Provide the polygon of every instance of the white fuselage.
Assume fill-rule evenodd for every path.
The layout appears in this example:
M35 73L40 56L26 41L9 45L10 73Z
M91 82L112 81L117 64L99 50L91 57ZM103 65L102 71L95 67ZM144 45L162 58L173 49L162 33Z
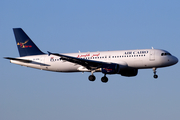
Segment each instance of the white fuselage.
M163 67L170 66L177 63L178 59L175 57L169 54L162 54L164 53L168 53L168 52L164 50L154 49L142 49L138 50L129 50L113 51L93 52L73 53L68 53L63 55L66 55L83 59L85 59L97 61L101 61L109 63L116 63L121 65L125 67L140 69L153 68L158 68ZM12 60L11 59L11 63L19 64L20 65L39 69L44 70L59 72L87 72L91 71L82 66L77 64L65 61L60 59L60 57L53 55L43 54L45 55L39 55L20 57L19 59L33 60L33 63L26 63L18 61ZM33 64L36 63L42 63L42 65L38 64ZM100 70L95 70L98 72L102 71L99 69Z

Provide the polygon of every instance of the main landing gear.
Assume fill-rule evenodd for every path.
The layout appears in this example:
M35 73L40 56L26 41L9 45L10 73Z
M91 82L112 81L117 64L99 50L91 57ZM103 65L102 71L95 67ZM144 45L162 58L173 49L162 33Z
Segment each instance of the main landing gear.
M96 77L92 74L96 71L91 71L91 75L89 77L90 82L91 81L95 81Z
M156 69L158 68L152 68L154 72L154 76L153 76L156 80L158 77L158 75L156 75Z
M93 72L91 72L92 74L87 78L91 81L95 81L96 78L93 74ZM108 82L108 78L106 77L106 73L101 79L101 80L103 83L107 83Z
M101 80L103 83L107 83L108 81L108 79L105 74L101 79ZM91 81L95 81L96 77L94 75L90 75L88 79Z

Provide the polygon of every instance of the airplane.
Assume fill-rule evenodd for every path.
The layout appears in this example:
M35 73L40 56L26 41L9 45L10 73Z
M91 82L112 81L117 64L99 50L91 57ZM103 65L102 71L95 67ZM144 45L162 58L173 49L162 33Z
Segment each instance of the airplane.
M90 52L68 53L52 53L48 51L48 53L47 54L42 52L34 43L23 30L22 28L13 28L13 30L15 37L20 57L13 58L11 57L4 57L5 59L9 59L11 63L17 64L23 66L25 66L42 70L58 72L91 72L91 75L87 78L91 81L95 81L96 78L93 73L96 72L101 72L105 75L100 80L104 83L108 82L108 77L107 79L106 75L117 74L122 75L120 76L132 77L137 75L138 73L138 69L146 69L150 68L153 69L154 74L153 78L158 78L158 75L156 73L157 68L159 68L171 66L177 63L179 59L169 53L168 51L159 49L153 49L155 48L149 49L128 50L112 51Z

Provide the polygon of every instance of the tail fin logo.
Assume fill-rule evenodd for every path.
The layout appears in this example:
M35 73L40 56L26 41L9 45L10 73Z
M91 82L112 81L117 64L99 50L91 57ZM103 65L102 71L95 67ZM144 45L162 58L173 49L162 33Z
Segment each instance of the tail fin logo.
M33 46L29 45L26 45L26 42L27 44L29 40L26 40L24 43L20 42L17 43L17 45L18 45L22 48L31 48Z

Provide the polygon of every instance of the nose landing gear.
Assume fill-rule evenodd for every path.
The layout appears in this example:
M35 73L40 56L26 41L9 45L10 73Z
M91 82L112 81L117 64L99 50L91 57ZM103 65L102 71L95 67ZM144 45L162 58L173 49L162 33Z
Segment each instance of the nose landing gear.
M158 74L157 76L156 71L157 68L152 68L154 72L154 76L153 76L156 80L158 78Z

